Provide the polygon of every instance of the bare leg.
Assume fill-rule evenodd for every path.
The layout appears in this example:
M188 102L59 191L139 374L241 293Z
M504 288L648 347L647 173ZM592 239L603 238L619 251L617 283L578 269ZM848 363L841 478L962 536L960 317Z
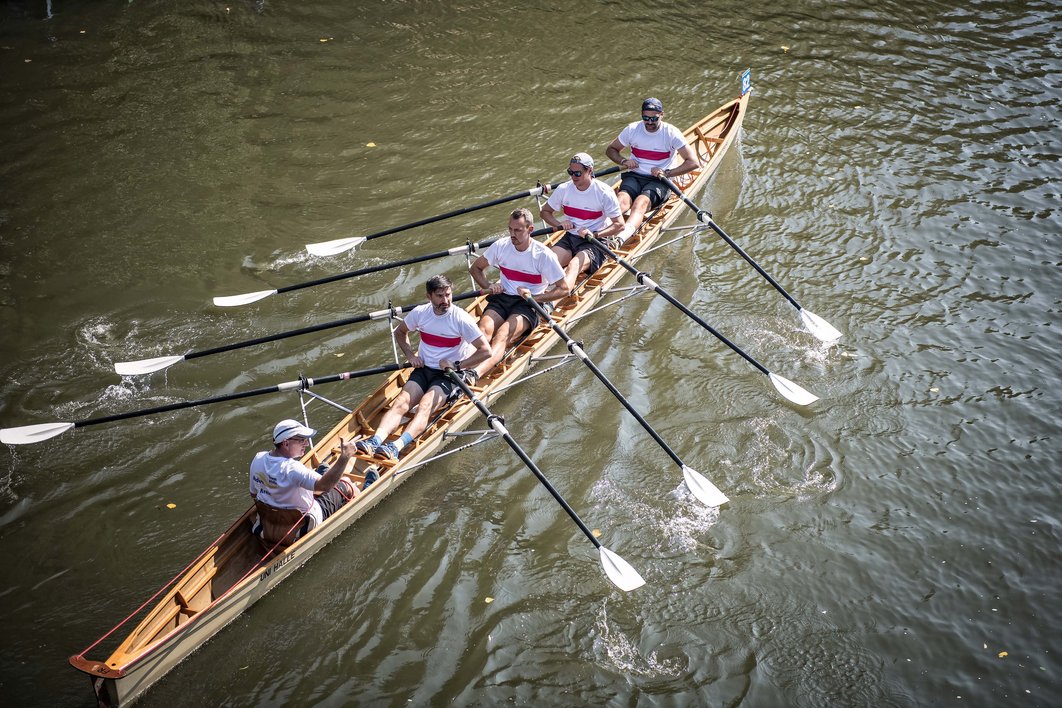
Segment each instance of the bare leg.
M643 221L650 204L649 198L643 195L639 195L634 201L629 216L626 220L623 234L632 235L637 231Z
M402 418L412 406L417 404L424 395L419 385L409 380L387 410L375 432L378 439L385 441L390 434L400 423Z
M440 388L436 386L432 386L425 395L421 398L416 412L405 428L405 432L415 439L426 429L431 414L436 410L445 402L445 397Z
M576 254L565 267L565 288L570 294L574 289L580 273L589 272L591 261L588 250L583 250Z
M498 363L504 355L509 346L519 338L528 328L529 323L526 319L518 315L513 315L496 327L490 342L491 354L490 358L476 367L476 374L482 375ZM483 324L481 319L481 330Z

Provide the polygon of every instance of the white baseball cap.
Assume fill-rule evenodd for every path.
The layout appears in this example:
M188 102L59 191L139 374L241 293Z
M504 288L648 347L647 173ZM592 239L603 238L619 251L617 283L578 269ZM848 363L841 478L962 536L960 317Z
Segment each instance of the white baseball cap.
M292 437L299 436L309 438L316 434L315 430L304 425L293 419L286 419L279 422L273 429L273 438L274 444L279 444Z
M578 152L570 159L570 164L575 163L579 164L586 168L590 169L594 169L594 160L590 155L584 152Z

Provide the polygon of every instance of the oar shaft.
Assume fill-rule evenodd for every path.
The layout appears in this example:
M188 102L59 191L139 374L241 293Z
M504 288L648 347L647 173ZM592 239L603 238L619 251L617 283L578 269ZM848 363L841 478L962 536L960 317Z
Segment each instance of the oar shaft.
M442 251L376 265L304 282L281 287L276 289L277 294L283 293L330 283L346 279L441 258L468 251L470 247L466 245ZM473 248L480 248L498 239L491 239L475 245Z
M184 355L185 360L234 350L297 336L375 319L382 319L394 314L400 314L406 312L423 303L420 302L362 314L352 317L265 336L253 339L194 352ZM459 301L479 296L483 291L476 290L463 293L454 296L452 301Z
M570 506L506 429L500 417L494 414L475 394L452 369L446 373L473 403L488 422L538 479L592 543L599 549L602 545L578 515Z
M691 200L669 179L665 177L664 180L670 189L692 210L697 214L700 220L702 214L708 219L704 222L713 230L797 309L802 309L801 305L750 256L732 239L728 236L714 220L710 212L701 208Z
M531 297L526 297L529 303L549 325L553 330L566 344L568 349L584 363L624 407L639 423L678 466L682 467L684 463L648 422L630 403L626 398L612 383L583 350L577 342L573 341L565 329L555 322L546 310Z
M300 388L343 380L359 378L376 374L389 372L408 367L408 364L391 364L383 366L313 378L307 378L283 383L267 387L196 400L176 403L74 422L74 427L83 427L189 408L204 405L218 403L289 390L296 390Z
M366 241L437 222L447 219L527 197L536 196L543 193L542 186L537 187L504 197L500 197L480 204L450 211L445 213L381 231L364 237ZM620 171L619 166L597 173L598 177L611 174ZM550 189L554 189L563 182L549 185Z
M375 368L317 378L310 378L282 383L272 386L213 397L176 403L124 413L74 422L74 427L82 427L177 410L240 399L320 384L397 370L403 366L396 364L392 364Z
M608 248L600 241L595 238L590 237L595 245L610 257L635 276L639 283L651 289L685 314L738 354L765 375L769 375L770 371L764 366L697 315L684 304L675 298L651 278L647 273L640 271L627 261Z

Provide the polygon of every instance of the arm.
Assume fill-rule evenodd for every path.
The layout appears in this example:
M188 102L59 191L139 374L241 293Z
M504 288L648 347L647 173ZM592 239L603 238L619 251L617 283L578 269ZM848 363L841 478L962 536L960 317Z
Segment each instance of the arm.
M662 170L654 167L653 175L657 177L664 176L669 177L674 177L682 175L697 169L700 165L699 161L691 146L686 145L678 151L678 155L684 160L678 167Z
M540 211L540 217L549 225L555 228L563 228L570 231L574 225L570 220L564 219L563 221L555 216L555 209L547 202Z
M461 369L469 369L473 368L480 363L490 358L491 354L491 350L486 337L482 335L472 342L476 351L471 355L459 361ZM453 368L458 368L458 362L452 362L444 359L439 362L442 369Z
M338 483L350 460L356 452L356 448L354 442L349 440L345 441L340 437L340 455L332 465L315 483L314 488L314 493L324 493L330 491Z
M618 217L611 217L611 221L609 225L602 229L596 234L596 238L604 240L621 232L625 224L625 220L621 213Z
M625 147L619 138L615 138L606 149L606 156L611 160L625 169L632 169L637 167L637 161L632 158L623 158L622 151Z
M489 294L497 294L503 291L500 283L491 283L486 276L485 271L489 264L485 256L480 255L472 264L469 268L469 272L472 278L480 288L489 291Z
M393 337L397 345L405 355L410 363L415 367L423 367L423 360L413 350L408 338L409 330L404 321L400 321L393 333Z
M570 294L565 285L564 277L550 284L541 294L531 296L536 302L543 303L558 300L568 296ZM526 287L519 287L517 290L518 295L525 298L532 294Z

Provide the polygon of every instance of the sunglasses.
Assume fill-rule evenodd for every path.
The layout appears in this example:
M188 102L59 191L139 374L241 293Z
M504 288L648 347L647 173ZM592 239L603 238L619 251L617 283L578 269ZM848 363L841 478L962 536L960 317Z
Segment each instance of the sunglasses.
M567 169L567 175L578 178L583 175L584 171L578 170Z
M641 117L642 121L652 123L660 122L659 121L661 117L660 115L654 116L642 115Z

